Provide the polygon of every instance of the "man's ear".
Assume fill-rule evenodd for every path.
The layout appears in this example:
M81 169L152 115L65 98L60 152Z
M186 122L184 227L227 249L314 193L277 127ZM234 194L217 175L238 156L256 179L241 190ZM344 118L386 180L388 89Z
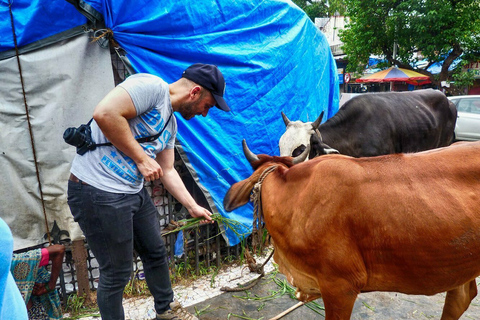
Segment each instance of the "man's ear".
M200 96L202 88L200 86L196 85L192 87L190 91L190 96L191 94L192 99L194 99L198 96Z

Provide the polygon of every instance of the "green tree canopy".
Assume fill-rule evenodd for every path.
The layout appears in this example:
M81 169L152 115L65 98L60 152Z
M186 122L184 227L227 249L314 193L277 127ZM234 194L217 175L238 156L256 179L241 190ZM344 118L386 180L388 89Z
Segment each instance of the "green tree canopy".
M325 1L317 1L297 0L292 0L293 4L294 3L304 11L313 22L315 21L315 17L326 17L327 15L327 9L328 9L325 3Z
M299 7L308 15L310 19L314 22L316 18L333 16L336 13L343 15L345 11L343 0L293 0L291 1Z
M408 69L413 69L411 64L416 62L416 53L428 61L427 67L416 71L430 76L431 80L438 85L442 81L452 79L452 73L447 70L457 58L467 61L480 57L480 0L344 0L346 7L346 15L349 20L344 31L340 31L340 38L344 44L343 49L349 60L348 70L362 72L371 55L383 56L386 61L385 66L395 65ZM437 62L443 62L440 74L436 77L426 70L430 66ZM460 65L453 73L458 73L461 69ZM397 48L394 53L394 44Z

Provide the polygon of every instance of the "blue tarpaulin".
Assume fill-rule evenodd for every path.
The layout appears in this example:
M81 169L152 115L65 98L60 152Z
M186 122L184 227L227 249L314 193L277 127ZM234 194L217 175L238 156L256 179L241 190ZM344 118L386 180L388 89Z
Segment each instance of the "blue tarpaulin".
M244 232L251 233L253 206L249 204L229 213L224 210L222 202L225 194L232 184L248 177L253 172L242 151L241 142L245 137L252 152L279 155L278 142L285 129L280 111L284 111L291 120L314 121L323 110L326 114L324 121L338 112L339 90L337 68L326 39L304 12L290 1L271 0L267 1L234 1L230 0L202 1L179 0L171 1L84 0L79 2L84 10L103 18L105 27L113 32L113 38L126 52L136 72L146 72L158 75L168 82L176 81L188 66L196 62L216 64L225 76L226 84L225 98L233 111L227 113L213 107L206 118L198 117L186 122L182 117L177 117L179 132L177 137L180 143L179 150L200 187L206 194L212 208L226 217L237 220L246 226ZM29 10L36 10L39 16L46 15L51 23L43 23L44 19L30 22L17 32L26 33L21 37L23 45L64 30L82 25L86 21L72 5L62 1L54 1L45 3L15 0L13 4L25 3ZM240 241L233 232L227 230L226 237L230 245L234 245ZM12 49L12 41L3 38L3 21L1 50ZM7 11L3 2L1 11Z
M87 22L86 18L76 10L76 8L64 0L47 2L39 0L0 0L0 52L10 51L15 49L10 10L10 6L14 20L14 25L17 44L20 48L24 46L70 30L75 27L83 25Z

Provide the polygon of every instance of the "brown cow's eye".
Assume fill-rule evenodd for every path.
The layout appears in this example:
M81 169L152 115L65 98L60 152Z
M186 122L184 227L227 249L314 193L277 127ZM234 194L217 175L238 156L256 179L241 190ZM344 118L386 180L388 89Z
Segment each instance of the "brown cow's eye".
M296 157L303 153L303 152L306 148L306 146L302 144L303 145L301 145L295 149L294 150L292 153L292 157Z

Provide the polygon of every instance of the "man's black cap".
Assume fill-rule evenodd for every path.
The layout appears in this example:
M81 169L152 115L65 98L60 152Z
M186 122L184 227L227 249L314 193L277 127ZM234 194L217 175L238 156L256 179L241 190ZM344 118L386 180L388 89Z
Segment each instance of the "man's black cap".
M183 72L182 77L190 80L210 91L217 103L216 106L220 109L226 111L230 111L230 109L223 97L225 90L225 86L226 84L223 75L216 65L214 65L197 63L190 66Z

